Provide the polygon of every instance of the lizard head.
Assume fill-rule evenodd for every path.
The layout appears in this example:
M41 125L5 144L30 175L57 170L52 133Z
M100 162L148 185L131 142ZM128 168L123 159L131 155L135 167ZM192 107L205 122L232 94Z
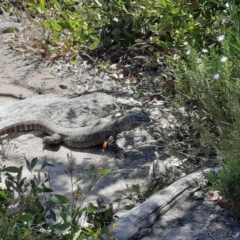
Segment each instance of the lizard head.
M147 123L150 122L150 119L148 115L144 115L139 113L131 113L119 118L117 122L118 122L119 126L119 129L122 131L128 131L133 129L143 124L143 123Z

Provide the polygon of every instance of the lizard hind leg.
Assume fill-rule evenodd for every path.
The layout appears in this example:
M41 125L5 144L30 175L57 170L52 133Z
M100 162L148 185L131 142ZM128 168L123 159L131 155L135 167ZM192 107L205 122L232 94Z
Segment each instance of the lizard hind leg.
M56 133L52 134L54 135L44 137L43 140L43 145L47 145L45 144L50 145L55 144L59 144L62 140L60 135Z

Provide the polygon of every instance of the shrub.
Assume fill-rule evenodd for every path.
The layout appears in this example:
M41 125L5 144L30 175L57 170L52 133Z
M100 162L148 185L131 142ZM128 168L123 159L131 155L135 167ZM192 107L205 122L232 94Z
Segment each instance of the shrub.
M66 240L79 239L86 239L89 237L96 239L103 239L101 235L109 236L109 239L113 239L109 235L107 226L111 223L113 217L113 213L110 207L105 206L103 203L95 205L90 202L87 206L83 206L84 196L78 183L83 179L79 176L74 183L73 180L74 162L72 156L68 156L69 162L69 167L67 171L69 175L72 186L77 184L77 189L72 191L72 198L58 194L54 194L52 189L48 187L50 184L50 180L47 174L40 174L40 171L29 180L22 177L23 170L23 166L19 167L11 166L7 167L3 166L0 169L1 176L0 180L1 184L5 178L5 187L0 188L0 239L8 240L21 239L62 239ZM29 171L32 172L38 162L36 157L30 163L26 158L26 164ZM101 177L110 172L107 168L96 173ZM91 174L89 189L92 189L92 185L95 175L89 170L89 177ZM80 221L81 218L86 219L89 225L83 227ZM51 165L44 160L41 168Z
M214 184L214 188L221 190L225 197L230 200L239 213L239 178L240 174L239 161L240 151L239 153L240 139L239 133L240 131L240 100L239 96L240 88L240 73L239 69L240 63L239 59L240 47L240 43L238 38L240 31L239 25L238 8L234 1L231 1L228 11L222 15L228 14L228 23L222 23L220 29L221 35L219 35L214 44L208 45L201 51L190 46L186 47L186 54L180 59L170 63L175 73L176 78L175 83L175 100L179 103L184 105L190 112L191 120L190 124L197 126L195 131L200 132L202 144L214 147L222 161L222 170L216 176L212 175L208 175L209 180Z
M117 0L111 1L101 0L97 1L91 0L80 1L74 0L64 0L60 1L54 0L48 1L42 0L40 1L36 0L28 1L18 0L19 8L24 9L32 20L39 19L48 31L49 35L45 42L45 46L52 50L47 54L52 56L52 52L57 53L62 56L67 54L76 57L76 50L103 53L128 48L132 51L138 54L150 55L156 57L161 56L161 52L167 53L171 50L183 48L185 41L199 48L205 44L210 44L220 31L220 24L225 17L222 13L225 6L216 1L193 1L183 0L179 1L169 0L139 0L135 1L123 0ZM9 7L6 2L4 9L7 11L13 11L13 6ZM122 53L117 55L125 55L123 50Z

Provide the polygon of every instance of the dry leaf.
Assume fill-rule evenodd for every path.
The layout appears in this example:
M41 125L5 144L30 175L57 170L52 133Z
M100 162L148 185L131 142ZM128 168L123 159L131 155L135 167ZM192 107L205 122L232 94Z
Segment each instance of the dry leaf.
M220 200L218 200L217 203L221 208L225 209L229 209L230 207L230 206L229 202Z
M110 67L110 69L116 70L117 68L117 64L112 64Z
M166 79L162 80L164 81L164 86L166 87L170 87L171 88L175 86L175 84L174 80L170 79Z
M67 86L65 85L61 85L60 83L59 87L62 89L67 89Z
M126 79L126 83L137 83L138 81L139 80L135 77L131 77Z
M195 8L199 7L199 4L197 0L190 0L193 7Z
M200 128L199 124L194 122L192 124L192 128L195 129L195 130Z

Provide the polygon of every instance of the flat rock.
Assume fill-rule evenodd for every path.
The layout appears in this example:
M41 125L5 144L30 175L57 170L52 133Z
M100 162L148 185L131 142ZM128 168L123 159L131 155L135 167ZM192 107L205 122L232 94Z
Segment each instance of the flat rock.
M87 188L90 182L87 178L86 169L91 169L93 172L99 169L111 168L111 173L106 176L101 178L97 183L94 190L88 196L88 200L94 201L98 198L103 198L106 203L110 202L123 194L131 184L143 183L148 174L148 165L155 157L154 153L155 148L140 147L146 144L146 137L141 141L134 141L135 137L139 138L138 135L149 135L145 129L140 130L138 129L120 134L118 142L123 143L122 147L127 148L131 144L131 151L127 152L123 159L115 160L106 148L104 152L102 145L85 149L78 149L70 148L62 144L48 148L43 150L42 139L45 135L45 133L34 131L23 133L17 133L13 139L9 142L5 142L2 149L5 157L2 160L6 166L18 166L25 165L25 159L31 160L36 157L38 158L38 164L36 170L39 170L42 163L46 159L53 167L48 166L43 170L49 173L54 191L66 195L71 195L70 176L65 173L69 166L69 156L75 159L75 163L74 180L80 175L85 179L81 183L81 189ZM43 119L48 120L64 127L77 127L100 124L105 122L111 120L111 115L114 115L114 97L103 93L94 93L70 99L52 94L32 96L24 100L4 103L0 108L0 117L1 115L0 128L1 128L20 121L26 120ZM31 176L25 166L24 171L24 176Z

